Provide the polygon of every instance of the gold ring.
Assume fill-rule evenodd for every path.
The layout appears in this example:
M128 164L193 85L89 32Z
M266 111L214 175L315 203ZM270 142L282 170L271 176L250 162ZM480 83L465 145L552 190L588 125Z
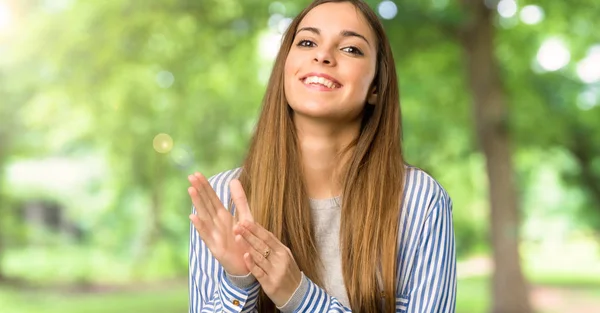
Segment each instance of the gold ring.
M266 260L271 253L271 251L268 247L263 254L263 256Z

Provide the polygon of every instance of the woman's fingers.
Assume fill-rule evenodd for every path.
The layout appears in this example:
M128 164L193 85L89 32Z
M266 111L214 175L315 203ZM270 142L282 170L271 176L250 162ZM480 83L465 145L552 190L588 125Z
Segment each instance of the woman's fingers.
M272 261L277 263L278 257L276 250L279 245L268 245L265 241L258 237L248 229L239 224L234 227L234 232L239 234L235 237L241 236L251 247L248 251L255 265L259 267L265 274L272 270ZM243 224L247 224L248 222L244 220ZM252 269L249 266L248 269ZM262 229L266 232L268 231Z
M208 201L213 209L213 211L216 216L220 215L229 219L233 220L233 218L229 211L225 207L218 196L215 191L210 184L205 178L203 184L203 185L206 196L206 200ZM227 215L221 215L225 213Z
M243 227L238 225L234 227L234 231L244 238L244 240L252 247L251 251L255 251L259 255L263 256L264 254L268 254L267 256L274 254L272 248L270 247L262 240Z
M265 257L264 252L260 252L254 249L249 249L249 252L252 258L254 263L264 271L267 276L270 271L271 271L272 263L267 259L273 257L272 255Z
M189 218L200 237L206 243L210 250L211 247L212 249L212 245L213 239L212 241L210 226L208 221L212 221L209 219L204 221L194 214L189 214Z
M234 202L236 209L238 213L239 220L247 220L253 222L254 220L252 215L250 211L248 201L244 190L239 180L234 178L230 183L230 188L233 202Z
M210 202L209 192L207 189L207 187L214 193L211 186L203 175L199 173L195 173L194 175L190 175L189 180L192 185L197 191L199 199L207 213L212 219L216 219L216 211L211 201Z
M188 190L188 194L189 194L195 209L197 215L200 219L205 221L212 220L212 218L205 206L199 194L198 190L194 187L189 187Z
M244 258L244 262L246 266L250 271L255 278L262 284L262 282L267 275L266 272L255 263L250 253L245 253L243 257Z
M195 175L201 183L202 190L201 191L204 197L203 200L205 200L207 205L211 208L211 215L216 219L218 215L226 212L230 215L225 208L214 190L208 181L203 175L199 173L195 173Z
M241 220L239 226L247 232L248 232L268 246L273 248L277 248L282 245L280 241L271 233L258 224L257 223Z

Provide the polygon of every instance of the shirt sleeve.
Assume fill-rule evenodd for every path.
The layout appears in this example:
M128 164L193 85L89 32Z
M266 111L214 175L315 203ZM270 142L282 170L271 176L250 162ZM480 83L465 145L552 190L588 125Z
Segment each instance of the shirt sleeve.
M216 259L212 255L191 223L190 228L189 263L189 313L229 312L230 313L243 313L256 312L256 303L259 295L260 285L256 280L249 287L241 288L239 282L233 283ZM195 209L191 210L195 213Z
M452 203L447 194L443 193L434 204L425 220L419 243L418 250L415 256L415 265L410 282L407 295L402 295L408 302L407 313L455 313L456 280L455 240L452 219Z
M345 307L335 298L327 294L326 291L321 288L309 279L302 272L302 279L301 283L287 303L278 309L284 313L299 312L303 313L318 312L352 312L350 308Z

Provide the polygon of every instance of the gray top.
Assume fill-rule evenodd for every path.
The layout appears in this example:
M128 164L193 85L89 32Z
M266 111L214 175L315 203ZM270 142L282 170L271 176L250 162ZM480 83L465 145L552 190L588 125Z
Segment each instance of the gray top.
M324 288L328 294L334 297L346 307L350 307L348 298L343 278L339 239L341 210L341 197L326 199L310 199L311 212L313 223L318 254L323 265L319 272L324 284ZM305 293L300 293L301 297Z

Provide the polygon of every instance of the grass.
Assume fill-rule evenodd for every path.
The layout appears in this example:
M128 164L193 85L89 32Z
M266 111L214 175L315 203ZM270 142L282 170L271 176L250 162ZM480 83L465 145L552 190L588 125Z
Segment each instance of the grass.
M163 290L141 291L133 291L114 293L96 293L73 295L68 295L49 291L41 292L24 291L0 286L0 305L2 313L31 313L35 312L52 313L128 313L132 312L161 313L187 312L188 301L187 296L187 285L183 285Z
M139 287L144 290L130 291L80 294L67 294L54 291L34 292L0 286L0 305L2 313L31 313L35 312L52 313L129 313L134 312L157 313L166 313L187 312L187 287L185 282L175 285L171 284L151 290L144 286ZM488 277L474 277L458 281L457 308L456 313L483 313L488 311L490 299L488 281ZM588 295L593 298L600 295L600 281L586 278L579 280L570 280L562 276L553 277L547 276L542 279L538 278L533 282L539 284L570 289L576 285L579 293Z
M571 275L569 276L562 273L556 274L547 273L544 275L538 274L529 276L530 283L537 287L547 287L560 289L564 290L564 297L579 296L586 299L597 299L598 307L598 312L600 312L600 277L596 276ZM488 311L490 304L490 290L489 277L482 276L458 280L457 303L457 313L483 313Z
M187 312L187 285L178 285L167 290L155 291L132 291L116 293L96 293L80 295L68 295L47 291L42 293L30 292L0 286L0 301L3 313L31 313L35 312L54 313L78 313L82 312L89 313L127 313L134 312L157 313ZM457 300L457 313L470 313L485 312L488 305L489 297L487 290L487 278L474 278L459 281Z
M473 277L475 278L462 279L457 282L457 298L456 313L473 313L486 312L489 305L489 296L488 278L484 277Z
M117 293L95 293L80 295L69 295L53 292L29 292L6 287L0 287L0 301L3 313L31 313L35 312L54 313L78 313L82 312L89 313L128 313L132 312L163 313L187 312L187 285L178 285L167 290L155 291L133 291ZM465 279L459 282L457 305L457 313L468 313L485 312L489 298L485 286L487 282L485 278Z

